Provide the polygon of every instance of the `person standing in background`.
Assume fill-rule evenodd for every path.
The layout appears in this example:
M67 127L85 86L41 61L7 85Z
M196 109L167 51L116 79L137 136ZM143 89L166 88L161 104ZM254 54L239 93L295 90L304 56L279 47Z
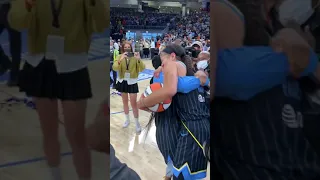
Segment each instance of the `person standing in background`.
M10 69L10 75L7 84L10 87L17 86L18 84L18 80L20 67L21 57L21 33L11 28L8 22L7 17L8 12L10 8L10 0L2 0L0 3L0 36L5 29L6 29L8 33L9 37L10 45L10 53L12 58L11 62L10 59L5 53L1 45L0 46L0 75L4 74L6 71Z
M144 40L143 45L143 54L145 58L149 58L150 52L150 45L148 40Z
M117 79L117 71L114 71L112 67L115 60L119 55L119 46L118 44L117 48L114 48L112 56L112 59L111 68L110 68L112 72L112 79L113 77L112 82L112 88L115 89L116 89Z
M139 91L138 83L138 79L139 73L145 69L145 64L141 60L139 52L133 52L130 42L125 42L122 47L120 54L115 60L113 64L113 69L119 73L119 76L116 90L121 93L123 104L124 111L126 118L126 120L123 125L123 128L127 128L130 123L129 108L128 102L129 104L129 96L132 109L134 116L136 127L136 132L139 133L141 132L141 127L139 121L139 111L137 105L137 94Z
M143 53L143 49L144 39L141 39L139 42L139 51L140 55L142 55L141 59L142 58L143 60L144 56Z
M90 46L92 33L103 33L109 26L109 9L105 0L79 0L75 1L55 0L17 0L11 2L11 8L8 15L8 21L11 27L18 31L27 30L28 34L28 53L21 74L19 81L20 91L25 92L27 96L32 98L36 106L42 132L43 144L43 150L46 157L48 168L53 180L63 180L60 168L61 160L60 152L59 127L59 112L58 103L60 101L63 112L63 117L66 137L72 150L73 162L78 176L78 180L91 180L91 157L87 142L85 125L86 121L87 100L92 97L90 77L88 67L88 53Z
M117 41L114 41L113 45L114 49L119 51L120 47L120 44L117 43Z
M154 57L155 53L156 44L153 38L152 37L150 47L151 55L151 59Z

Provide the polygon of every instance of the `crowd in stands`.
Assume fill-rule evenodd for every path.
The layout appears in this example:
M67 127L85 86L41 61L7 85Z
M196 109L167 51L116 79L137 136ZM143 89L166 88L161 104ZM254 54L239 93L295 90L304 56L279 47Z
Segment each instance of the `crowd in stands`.
M210 21L209 13L205 11L199 11L201 12L196 11L198 12L192 12L188 15L183 17L176 17L175 20L170 23L170 34L174 34L176 36L181 38L182 37L186 36L190 38L191 39L208 39L210 34L209 30L210 24L209 25Z
M209 39L209 26L210 19L208 11L203 11L191 12L187 15L183 17L181 15L173 14L156 13L154 12L142 13L132 9L124 9L120 11L116 9L111 12L111 28L112 26L111 34L116 34L125 37L126 30L125 27L128 26L165 26L169 26L168 32L161 37L155 38L155 41L160 41L160 44L165 44L174 40L178 38L185 42L185 46L190 46L195 40L199 41L203 41L203 44L205 44L205 40ZM151 38L145 41L151 42Z
M160 13L156 12L137 12L139 11L133 9L123 8L120 11L118 8L114 8L116 9L111 10L111 22L112 32L115 33L124 33L126 25L127 26L136 26L143 30L145 26L151 27L149 26L160 27L165 27L167 26L169 22L173 20L173 18L177 16L177 14Z

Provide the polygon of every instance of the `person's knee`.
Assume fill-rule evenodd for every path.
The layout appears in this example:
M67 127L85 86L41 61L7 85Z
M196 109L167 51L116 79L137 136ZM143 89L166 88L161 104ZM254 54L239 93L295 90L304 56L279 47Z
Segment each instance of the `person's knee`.
M66 136L70 144L73 149L76 148L84 148L82 147L86 146L86 141L85 132L84 128L70 128L66 129Z
M130 100L131 107L134 109L138 108L137 107L137 102L132 100L131 102Z

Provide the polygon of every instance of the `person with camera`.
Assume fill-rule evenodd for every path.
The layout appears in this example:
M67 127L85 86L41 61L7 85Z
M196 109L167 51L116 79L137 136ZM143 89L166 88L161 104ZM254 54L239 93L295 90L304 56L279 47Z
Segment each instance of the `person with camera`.
M135 120L136 128L136 132L139 133L141 132L141 127L139 121L139 111L137 105L137 93L139 92L138 83L138 77L139 73L145 69L145 65L142 61L139 52L133 52L131 45L128 41L123 43L121 49L121 53L115 60L113 64L113 70L118 72L119 74L118 82L116 87L117 91L121 93L123 103L124 111L126 119L123 125L124 129L128 127L130 123L129 108L128 104L129 100L128 94L130 97L130 101Z
M192 43L190 47L186 47L185 50L186 50L186 54L193 58L197 58L199 54L199 53L203 51L203 46L201 42L200 41L196 41Z
M20 73L21 75L19 81L20 91L25 92L27 96L32 98L35 103L42 131L43 147L47 162L54 180L62 180L60 168L61 158L60 154L59 129L59 117L60 115L58 105L60 100L63 111L64 125L67 139L72 150L73 161L79 180L91 180L91 157L87 142L85 130L86 118L87 102L92 96L90 77L88 67L88 52L91 40L91 35L95 33L103 33L108 28L109 14L106 2L102 0L69 1L59 0L19 0L11 2L11 7L8 16L9 26L18 31L27 30L28 36L28 53L23 67Z

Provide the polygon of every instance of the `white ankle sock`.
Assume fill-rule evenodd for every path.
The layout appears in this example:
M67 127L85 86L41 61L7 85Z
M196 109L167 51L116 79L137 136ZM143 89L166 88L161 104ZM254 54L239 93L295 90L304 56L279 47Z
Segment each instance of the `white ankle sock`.
M125 114L126 120L126 121L130 121L130 117L129 114Z
M140 126L139 119L140 118L134 118L135 120L136 126Z
M62 180L62 178L61 171L59 167L50 167L50 171L52 175L53 179L54 180Z
M129 114L125 114L126 118L126 120L123 125L123 128L127 128L128 127L130 123L130 119Z
M137 118L135 118L136 128L136 132L139 133L141 132L141 125L140 127L139 119Z

